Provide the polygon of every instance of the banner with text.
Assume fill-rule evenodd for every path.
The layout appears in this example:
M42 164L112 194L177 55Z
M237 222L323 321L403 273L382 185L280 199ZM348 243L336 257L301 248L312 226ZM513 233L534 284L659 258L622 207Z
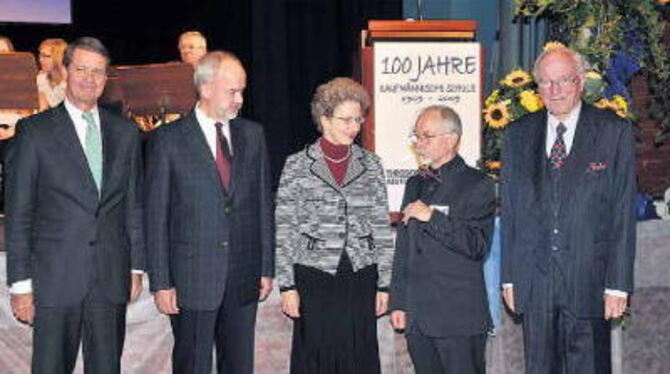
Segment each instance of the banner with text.
M376 41L374 47L374 94L375 152L382 158L386 174L389 197L389 206L391 211L400 211L406 178L412 176L418 166L410 138L416 116L422 108L432 105L448 105L461 116L463 131L459 152L468 164L474 166L480 157L482 77L480 44L472 42L400 42Z

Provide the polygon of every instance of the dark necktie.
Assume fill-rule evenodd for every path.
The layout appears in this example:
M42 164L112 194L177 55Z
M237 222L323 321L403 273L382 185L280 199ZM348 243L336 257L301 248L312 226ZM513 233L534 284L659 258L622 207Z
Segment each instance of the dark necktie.
M215 123L216 131L216 164L221 184L227 190L229 190L231 178L231 169L232 159L227 139L224 135L222 129L222 123L218 122Z
M567 129L563 123L559 123L556 129L556 138L554 143L551 149L549 158L551 163L552 170L556 170L561 168L564 164L564 161L567 156L566 147L563 136Z

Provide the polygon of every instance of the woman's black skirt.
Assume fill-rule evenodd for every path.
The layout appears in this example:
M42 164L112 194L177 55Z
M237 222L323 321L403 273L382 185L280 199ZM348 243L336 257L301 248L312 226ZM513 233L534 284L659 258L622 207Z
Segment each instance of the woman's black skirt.
M335 277L312 267L295 265L296 288L300 296L300 318L294 321L294 327L291 360L291 374L380 374L375 308L377 273L376 265L372 265L354 272L347 253L343 250Z

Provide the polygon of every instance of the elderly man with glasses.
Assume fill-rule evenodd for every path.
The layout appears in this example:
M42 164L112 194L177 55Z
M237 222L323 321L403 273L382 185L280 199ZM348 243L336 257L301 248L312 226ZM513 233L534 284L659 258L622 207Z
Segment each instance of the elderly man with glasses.
M403 218L397 229L397 238L390 297L391 323L396 330L404 330L410 355L417 373L453 373L464 374L485 372L485 350L487 331L491 327L483 271L483 262L489 250L492 231L495 201L494 184L485 174L468 166L457 153L462 130L459 115L449 107L436 105L423 109L417 119L413 134L416 152L422 165L420 172L408 180L402 204Z

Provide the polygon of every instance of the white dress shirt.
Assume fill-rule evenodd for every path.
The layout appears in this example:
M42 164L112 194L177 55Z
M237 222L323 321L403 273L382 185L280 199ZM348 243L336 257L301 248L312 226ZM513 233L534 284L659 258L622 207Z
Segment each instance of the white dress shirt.
M227 140L231 156L233 153L233 148L231 140L229 121L218 121L207 116L200 108L200 104L198 103L195 108L195 113L197 121L206 139L206 140L214 159L216 159L217 148L216 136L217 138L215 123L219 122L223 124L222 129L223 134Z

